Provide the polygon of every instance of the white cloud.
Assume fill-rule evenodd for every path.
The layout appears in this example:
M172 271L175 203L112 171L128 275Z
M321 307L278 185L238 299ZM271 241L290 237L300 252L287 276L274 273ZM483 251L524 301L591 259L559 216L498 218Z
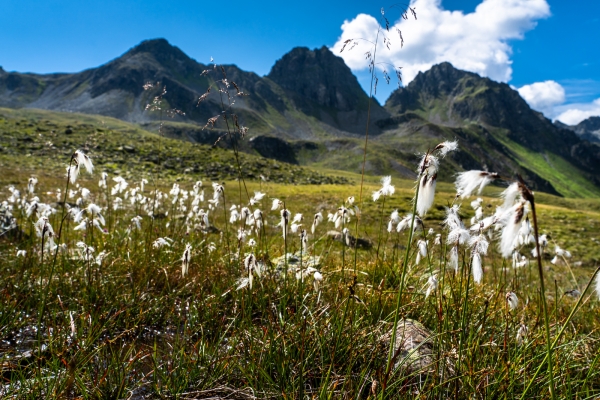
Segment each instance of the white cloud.
M529 85L525 85L518 89L519 94L527 101L531 108L542 112L547 116L551 116L554 112L554 107L565 102L565 89L555 81L550 80L542 82L536 82Z
M474 72L504 82L510 81L512 75L511 60L512 49L507 41L522 38L525 32L536 26L536 20L550 16L549 4L544 0L483 0L472 13L465 14L460 11L447 11L442 8L441 0L411 0L411 7L415 8L418 18L399 19L387 34L392 42L390 51L381 43L378 47L377 61L402 67L404 84L410 82L419 72L428 70L435 64L448 60L457 68ZM360 13L355 19L343 23L341 36L332 48L333 53L339 54L345 40L362 38L374 41L379 22L371 16ZM346 50L340 54L351 69L360 70L367 68L368 62L365 58L365 53L369 48L368 43L361 41L360 45L350 51ZM400 47L400 40L395 28L400 29L404 38L404 48Z
M592 116L600 116L600 98L599 98L590 103L579 103L564 105L556 108L560 113L556 118L556 119L568 125L575 125L584 120Z

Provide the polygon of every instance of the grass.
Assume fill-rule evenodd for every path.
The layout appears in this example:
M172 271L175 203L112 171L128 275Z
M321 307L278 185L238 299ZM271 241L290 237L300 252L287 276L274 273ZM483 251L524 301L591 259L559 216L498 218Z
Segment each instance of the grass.
M395 193L374 203L369 195L380 188L379 177L366 176L361 203L358 174L323 169L316 171L240 154L244 182L234 180L238 173L232 152L167 139L109 118L0 108L0 160L4 173L0 178L1 215L13 214L18 227L0 235L0 360L2 379L0 397L12 398L84 397L89 398L422 398L549 398L550 377L544 363L547 347L538 276L528 244L518 249L528 262L518 269L500 255L494 240L484 258L483 282L473 283L469 248L461 246L458 272L448 265L447 231L442 224L446 207L456 201L453 184L439 182L434 202L410 244L407 231L387 233L386 227L392 210L403 216L413 210L414 181L394 179ZM585 399L600 396L598 296L590 290L584 292L599 263L600 200L561 198L541 193L535 196L540 229L551 241L543 254L554 382L557 398ZM309 232L316 212L336 214L342 206L360 205L360 221L354 214L337 226L327 220L318 225L304 248L288 222L287 241L282 238L280 211L270 211L272 199L280 199L293 215L303 213L302 227ZM64 170L76 148L85 148L97 167L93 176L82 172L76 184L67 185ZM83 230L63 206L66 193L68 207L99 205L104 222L98 230L90 224L97 214L82 214L89 222ZM45 215L59 237L54 238L60 247L52 248L36 234L35 223ZM331 231L344 229L372 245L357 250L332 239ZM484 216L491 215L500 204L501 187L487 187L482 196ZM251 221L231 219L233 206L239 212L246 207L263 210L263 229ZM391 349L390 336L397 315L399 323L398 340L404 350ZM555 245L571 251L574 256L551 263ZM188 274L182 277L182 256L188 243L192 248ZM224 196L214 205L211 180L224 184ZM476 212L464 200L459 214L466 225ZM427 240L428 253L416 264L417 240ZM510 311L504 296L511 290L520 298L518 306ZM259 203L249 207L249 198L256 190L267 194ZM27 193L27 179L34 174L39 180L34 193ZM46 213L43 206L26 215L34 200L55 210ZM244 263L251 253L259 262L249 272ZM130 187L119 191L113 178L125 178ZM428 281L435 273L438 286L427 296ZM108 188L99 187L100 171L108 174ZM10 184L21 192L21 198L11 197ZM252 273L253 287L242 285ZM153 245L160 238L168 238L162 247ZM204 224L202 212L208 212L209 227ZM139 230L132 218L142 216ZM579 297L568 295L575 289L583 294ZM255 179L268 172L269 180ZM205 185L193 189L199 179Z

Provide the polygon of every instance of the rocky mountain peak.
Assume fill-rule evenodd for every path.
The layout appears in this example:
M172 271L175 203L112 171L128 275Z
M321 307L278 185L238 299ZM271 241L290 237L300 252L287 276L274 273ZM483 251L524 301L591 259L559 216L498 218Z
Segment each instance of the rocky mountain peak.
M444 62L435 65L429 70L425 72L419 72L413 81L406 87L411 90L417 90L428 94L434 97L448 95L453 92L463 78L485 79L478 76L477 74L457 69L450 62Z
M306 111L310 111L311 105L315 105L332 108L341 111L353 111L360 108L367 101L368 97L349 68L341 58L333 54L327 47L323 46L319 49L311 50L305 47L298 47L293 49L276 62L267 77L287 91L294 93L297 106Z
M189 62L193 60L177 47L170 44L166 39L159 38L157 39L145 40L125 53L122 57L126 58L140 54L145 53L151 56L157 61L162 64L169 64L174 61L185 62Z

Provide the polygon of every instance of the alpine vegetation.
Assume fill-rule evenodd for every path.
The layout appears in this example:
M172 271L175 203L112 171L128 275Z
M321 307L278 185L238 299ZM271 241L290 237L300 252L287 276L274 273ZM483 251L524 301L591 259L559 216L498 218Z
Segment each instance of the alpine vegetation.
M442 141L416 158L416 180L361 175L361 185L292 185L262 178L267 172L248 168L236 147L249 133L231 107L246 96L224 67L213 65L201 74L213 88L196 100L200 107L214 95L222 106L206 124L220 129L219 140L231 140L232 179L222 180L218 174L201 174L176 165L170 173L131 173L100 154L101 143L88 137L78 151L68 150L55 177L42 169L15 173L7 187L0 188L0 290L2 398L303 398L378 399L515 397L594 398L600 396L599 281L593 246L586 242L598 218L592 201L584 204L533 192L524 179L480 170L459 172L453 186L440 178L452 175L444 168L464 156L457 141ZM165 86L152 83L160 92L147 111L166 112ZM582 204L592 210L580 215L563 204ZM380 27L386 44L402 35ZM170 153L148 151L148 159Z

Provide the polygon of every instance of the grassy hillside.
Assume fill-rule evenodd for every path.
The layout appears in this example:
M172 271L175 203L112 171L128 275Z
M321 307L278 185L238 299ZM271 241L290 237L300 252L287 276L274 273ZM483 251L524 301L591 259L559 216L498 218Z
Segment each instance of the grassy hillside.
M82 114L60 113L27 109L0 109L0 167L14 169L24 176L33 173L59 177L63 175L71 154L75 149L83 149L94 159L98 170L125 176L164 177L175 177L188 176L192 179L205 179L220 180L238 178L238 170L234 151L164 138L133 125L112 118ZM346 179L322 174L312 170L247 154L241 153L239 157L244 178L252 180L264 179L277 182L299 184L348 183ZM3 176L10 181L18 180L17 176Z

